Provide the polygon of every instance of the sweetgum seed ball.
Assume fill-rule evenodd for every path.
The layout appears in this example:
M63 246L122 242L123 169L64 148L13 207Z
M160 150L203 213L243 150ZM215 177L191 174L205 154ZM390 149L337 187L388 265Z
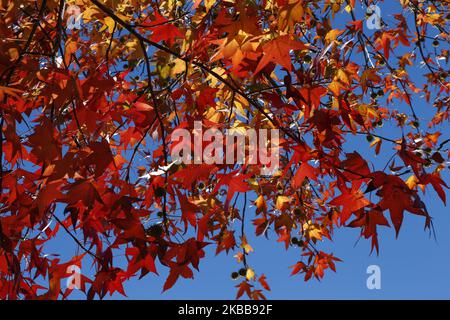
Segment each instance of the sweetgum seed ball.
M157 224L151 226L146 230L146 234L153 237L157 238L161 237L162 233L163 233L163 229L161 225Z
M302 211L301 208L297 207L293 210L294 215L296 216L300 216L302 215Z
M166 192L164 188L160 187L159 187L155 189L155 196L158 197L162 197L164 196Z

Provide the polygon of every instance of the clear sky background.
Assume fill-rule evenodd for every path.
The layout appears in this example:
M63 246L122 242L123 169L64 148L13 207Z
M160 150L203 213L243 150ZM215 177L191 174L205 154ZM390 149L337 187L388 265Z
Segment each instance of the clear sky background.
M336 230L332 243L328 239L318 246L326 252L332 252L344 261L337 264L337 273L327 270L325 277L321 282L314 280L303 282L303 275L291 276L289 267L299 261L300 249L290 248L286 251L283 243L277 243L273 234L268 241L265 237L254 238L254 229L249 221L246 225L246 231L250 243L255 251L248 256L248 262L258 274L264 273L272 290L266 296L271 299L450 299L450 214L432 189L428 189L424 199L434 224L436 235L435 239L429 230L424 231L424 218L406 213L399 238L395 239L394 228L379 228L380 255L370 254L370 240L359 239L359 229L343 228ZM158 264L160 276L149 274L141 280L134 279L124 283L127 298L117 294L105 298L128 299L234 299L237 290L234 286L241 282L231 280L230 274L241 267L232 256L236 253L215 255L215 247L211 245L206 248L207 257L200 262L200 273L195 272L193 280L179 279L173 288L161 295L162 289L168 271ZM373 160L371 164L377 169L381 169L393 152L392 146L385 143L380 156L374 157L373 150L369 150L365 136L357 137L346 145L346 152L357 151ZM366 270L369 265L378 265L381 269L381 290L369 290L366 285L367 276ZM51 244L55 251L60 252L64 258L74 254L73 240L64 235L56 242ZM398 0L379 4L382 11L382 18L390 25L395 21L391 14L399 12ZM414 102L416 110L422 120L429 119L431 113L435 109L417 96ZM385 136L398 137L398 128L384 126L380 132ZM407 70L416 82L424 70L415 66ZM441 128L444 140L450 136L448 123ZM342 26L349 20L349 15L341 12L339 22ZM356 12L358 19L364 19L365 8L358 8ZM74 293L70 298L85 298L81 293ZM89 274L89 265L84 264L82 272ZM395 54L411 51L413 47L402 49ZM448 184L450 180L448 173L442 177ZM412 14L405 11L404 15L411 21ZM252 217L253 209L247 213L248 220ZM235 221L236 229L240 227L240 221Z

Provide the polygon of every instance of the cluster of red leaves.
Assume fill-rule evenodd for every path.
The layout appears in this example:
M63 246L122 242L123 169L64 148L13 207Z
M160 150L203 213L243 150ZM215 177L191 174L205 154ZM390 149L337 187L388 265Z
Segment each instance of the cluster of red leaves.
M292 274L305 273L305 280L324 277L324 269L334 270L337 258L316 248L323 240L332 238L334 228L344 226L360 229L363 237L372 239L372 248L379 249L377 227L390 225L387 214L398 236L406 212L424 217L427 228L432 220L420 196L430 185L445 203L447 184L440 178L449 157L448 140L437 127L446 123L450 113L448 72L443 67L449 60L448 40L449 4L432 1L400 0L394 24L369 34L355 13L360 1L315 1L293 0L259 1L137 1L83 0L71 1L81 7L83 21L81 29L66 30L65 1L52 0L1 1L0 5L0 260L0 299L65 299L73 290L64 286L62 280L71 276L69 266L93 267L81 277L80 289L91 299L116 292L124 294L123 282L133 277L157 272L157 267L170 269L163 290L171 288L179 278L193 278L208 244L218 252L234 252L242 268L232 276L242 278L237 295L261 300L270 288L263 274L256 276L257 266L251 266L251 248L243 226L250 216L257 236L274 234L287 248L298 249L300 261L293 266ZM200 121L204 127L227 130L274 129L280 130L280 170L271 176L260 176L260 165L202 164L181 164L170 161L171 135L178 128L193 130L195 121ZM64 262L48 249L51 242L67 237L81 253ZM365 144L357 137L365 137L377 156L394 150L385 167L354 151L356 143ZM430 122L428 127L413 101L420 96L434 110L425 112ZM408 69L422 62L421 81L409 76ZM378 131L384 123L394 125L393 136L387 137ZM343 29L333 27L338 19L349 20ZM403 55L392 54L403 47L416 47ZM415 18L407 20L401 10L411 10ZM254 200L254 212L247 210L250 200ZM361 1L366 7L374 1ZM396 107L404 103L406 111Z

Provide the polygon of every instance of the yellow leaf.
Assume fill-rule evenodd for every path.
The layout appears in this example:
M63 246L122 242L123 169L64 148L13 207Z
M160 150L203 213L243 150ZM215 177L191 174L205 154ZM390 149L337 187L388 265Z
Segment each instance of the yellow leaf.
M415 189L417 186L418 181L417 177L413 174L405 181L405 184L411 189Z
M186 69L186 62L178 58L173 61L174 65L172 68L171 73L174 76L179 74L185 71Z
M246 254L247 254L254 251L253 248L249 245L245 236L245 235L241 237L241 242L242 240L241 247L242 248L243 248Z
M365 105L360 104L358 108L359 111L362 115L371 116L378 119L379 117L379 115L377 111L372 107Z
M248 109L248 102L240 95L236 95L234 100L234 104L233 106L234 110L237 114L245 119L247 119L247 115L246 114L245 109Z
M134 37L131 41L127 41L125 45L128 49L132 50L136 50L137 46L138 48L139 43L137 39L135 38Z
M233 125L228 131L230 135L234 135L239 136L239 135L244 136L246 135L248 129L250 129L250 127L238 120L236 120Z
M281 211L286 208L289 204L290 200L290 198L286 196L278 196L276 202L276 209L280 210Z
M378 155L379 154L382 142L382 140L380 138L376 137L372 142L370 145L370 147L376 146L375 147L375 153Z
M341 85L338 81L334 80L329 84L328 89L329 87L330 91L336 96L339 96L341 87Z
M310 221L307 222L309 223L304 223L303 227L304 233L309 239L313 239L322 240L322 233L320 229L316 224L314 224Z
M406 8L409 4L410 1L408 0L400 0L400 2L403 8Z
M255 200L255 204L257 208L256 211L257 214L261 212L266 212L267 210L267 205L265 200L263 196L264 195L259 195L259 197Z
M342 34L344 30L334 29L332 29L332 30L328 32L325 38L326 42L326 43L330 43L336 40L337 37Z
M101 11L100 9L94 6L91 6L87 8L82 12L82 18L84 22L90 22L94 20L99 16L100 16L102 12Z
M217 112L217 111L215 108L211 107L209 108L208 108L205 114L204 113L205 118L212 122L217 123L221 122L222 120L223 122L221 113Z
M431 24L438 24L440 19L441 15L437 13L433 13L435 14L428 14L424 17L424 21Z
M214 76L212 74L208 74L207 79L206 77L205 81L209 81L211 85L211 87L218 87L225 86L222 84L219 86L218 85L219 80ZM226 70L220 67L216 67L211 70L213 71L224 78L227 79L227 74Z
M104 24L100 30L100 32L101 32L107 29L111 35L114 29L115 22L111 17L107 16L104 20Z
M282 7L279 12L278 27L281 30L285 31L290 28L296 23L302 19L304 13L303 6L303 1L299 0L290 0L288 4Z
M245 251L247 254L254 251L252 247L247 243L248 244L246 244L242 246Z
M346 72L342 69L338 69L337 73L337 77L340 81L349 86L350 84L350 80Z
M166 79L170 76L171 68L168 64L166 64L161 67L158 68L160 76L164 79Z
M72 54L74 54L77 50L77 44L76 42L72 40L67 40L65 48L64 61L66 65L69 65L71 60Z
M208 12L211 8L212 8L216 1L217 0L204 0L204 4Z
M246 274L247 281L248 280L252 280L255 276L255 272L252 270L254 269L248 268Z

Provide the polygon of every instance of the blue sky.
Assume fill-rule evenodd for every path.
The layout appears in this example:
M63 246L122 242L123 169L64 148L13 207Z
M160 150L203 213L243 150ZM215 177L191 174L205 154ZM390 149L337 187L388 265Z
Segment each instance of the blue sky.
M315 279L305 283L301 275L291 277L289 267L299 259L299 250L291 247L287 252L283 244L277 243L273 235L268 240L263 237L257 238L253 236L254 230L251 224L247 223L247 233L250 243L255 251L248 257L248 261L258 274L265 274L272 289L266 296L271 299L450 299L450 233L448 229L450 225L450 214L432 189L428 189L424 198L429 212L433 218L436 235L436 240L429 230L424 231L424 221L422 217L406 214L399 238L395 239L393 228L379 228L380 254L370 253L370 240L359 239L359 229L342 228L336 230L332 242L326 241L319 247L327 252L332 252L344 261L337 264L337 273L328 270L324 279L320 282ZM210 246L206 248L207 257L200 262L200 272L195 274L195 280L180 279L172 289L161 294L163 284L167 276L167 270L159 266L160 276L150 274L140 280L134 279L124 284L128 298L117 294L106 298L123 299L229 299L235 298L237 281L231 280L230 274L241 267L233 257L234 253L215 255L215 246ZM357 150L363 155L369 154L373 165L381 169L393 151L389 144L384 144L381 155L375 159L363 135L346 144L346 152ZM381 290L369 290L366 286L367 275L366 270L369 265L378 265L381 269ZM73 241L64 234L57 242L51 243L53 250L61 253L63 257L68 257L75 253ZM417 113L422 120L428 119L431 113L426 110L432 107L416 97L414 101ZM383 20L390 22L394 20L389 14L400 9L389 1L380 4ZM398 137L398 130L392 126L380 129L384 135ZM411 77L419 78L421 71L415 67L409 70ZM440 129L446 139L449 132L447 125ZM357 18L363 19L364 11L358 7ZM89 274L89 264L84 264L82 272ZM71 298L83 298L82 294L75 292ZM448 173L443 175L444 181L450 181ZM404 53L412 48L402 48ZM253 215L251 211L247 215L248 219ZM236 229L240 227L240 223L236 221ZM343 19L339 24L346 24ZM411 18L410 12L407 17Z

